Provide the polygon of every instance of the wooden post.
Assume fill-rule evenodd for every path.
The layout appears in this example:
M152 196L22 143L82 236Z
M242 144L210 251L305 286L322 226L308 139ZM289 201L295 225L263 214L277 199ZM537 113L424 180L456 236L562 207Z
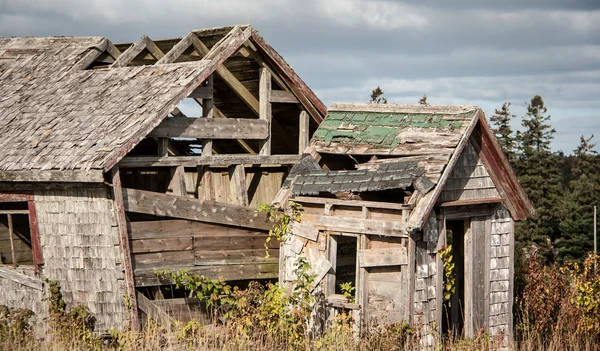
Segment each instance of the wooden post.
M308 147L309 141L309 124L310 122L308 113L305 111L300 112L299 131L299 145L298 154L303 154L304 150Z
M211 97L202 100L202 117L207 118L213 118L213 109L214 103L212 95ZM213 155L213 140L202 140L202 155L209 156ZM207 87L212 93L213 89L213 75L210 75L207 79Z
M197 187L197 198L207 201L214 201L214 192L212 182L212 173L208 166L198 166L197 169L198 176ZM213 118L215 111L213 98L208 99L202 99L202 116L205 118ZM213 156L213 140L202 140L202 156ZM207 86L214 94L214 78L211 74L207 79Z
M260 143L260 148L259 155L271 155L271 135L272 113L271 105L270 101L271 89L271 74L269 70L265 68L261 68L260 71L259 95L259 118L268 121L269 125L269 132L268 136L266 140Z
M161 157L167 157L168 155L168 145L169 139L167 138L159 138L157 139L158 143L158 156Z
M119 232L123 259L123 268L125 272L125 278L127 294L131 307L131 328L134 332L139 330L139 324L138 307L134 279L131 256L130 244L124 205L122 186L119 167L116 166L112 168L110 173L114 200L115 206L117 223Z
M17 266L17 262L15 250L13 234L13 229L12 216L11 214L7 214L8 225L10 242L11 251L13 267L16 268Z
M231 192L234 198L234 202L239 205L248 206L249 202L246 181L246 176L244 167L243 163L239 165L228 166L228 168L231 187Z

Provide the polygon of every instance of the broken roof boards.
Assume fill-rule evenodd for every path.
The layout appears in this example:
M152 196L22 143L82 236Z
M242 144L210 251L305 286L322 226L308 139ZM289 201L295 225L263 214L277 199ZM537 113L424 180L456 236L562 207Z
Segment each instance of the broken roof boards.
M4 153L0 160L0 172L10 177L7 171L36 170L109 170L169 115L183 99L191 95L213 72L221 70L230 84L236 85L235 93L245 94L248 99L259 94L246 88L249 83L237 81L234 74L223 65L226 60L239 61L240 50L252 58L257 70L259 66L276 73L276 82L281 90L280 98L295 101L308 111L314 121L321 121L327 111L322 103L281 57L249 25L195 30L182 39L172 39L153 42L147 37L134 44L113 44L106 38L94 37L0 38L0 129L0 146ZM189 53L202 44L203 55ZM96 61L113 62L105 68ZM216 100L215 105L220 107L221 101Z

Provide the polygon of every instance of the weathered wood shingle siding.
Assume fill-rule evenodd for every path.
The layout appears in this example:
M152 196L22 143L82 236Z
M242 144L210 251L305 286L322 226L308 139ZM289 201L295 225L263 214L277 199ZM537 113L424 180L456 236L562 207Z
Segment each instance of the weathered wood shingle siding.
M44 277L58 281L61 285L64 299L68 306L86 305L97 319L96 330L102 332L112 328L120 329L127 326L129 316L125 303L124 295L126 295L119 237L114 207L107 188L92 189L80 188L78 189L42 191L36 192L34 198L38 219L41 243L45 264L42 272Z
M491 222L491 244L490 267L489 326L490 336L498 335L502 333L507 336L512 335L512 320L514 257L514 223L509 213L504 206L499 204L494 212Z
M0 278L0 305L5 305L11 308L20 308L32 310L35 314L31 321L36 336L43 336L47 328L44 320L48 314L47 302L43 301L45 295L43 291L26 286L10 279ZM16 272L20 273L38 280L35 276L34 269L32 266L17 267Z
M439 237L439 224L435 213L432 213L425 225L423 230L416 233L412 238L416 241L415 250L415 258L416 260L414 276L413 317L412 323L418 327L424 338L423 344L431 347L434 343L434 329L438 322L437 313L437 276L438 270L437 249Z
M462 153L449 178L440 197L439 201L444 202L462 200L470 200L480 198L501 198L487 170L472 143L469 142Z

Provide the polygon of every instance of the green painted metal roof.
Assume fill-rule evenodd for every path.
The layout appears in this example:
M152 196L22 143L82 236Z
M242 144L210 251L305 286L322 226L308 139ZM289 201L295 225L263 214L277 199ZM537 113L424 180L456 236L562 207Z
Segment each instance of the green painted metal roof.
M363 144L392 149L404 141L400 139L399 133L410 128L429 130L458 130L474 116L472 111L460 114L444 115L445 114L370 112L330 111L313 136L313 140L326 143Z

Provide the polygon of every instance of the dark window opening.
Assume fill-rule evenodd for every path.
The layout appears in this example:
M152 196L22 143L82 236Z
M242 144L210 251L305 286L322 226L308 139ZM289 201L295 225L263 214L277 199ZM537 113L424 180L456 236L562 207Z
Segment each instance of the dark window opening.
M352 295L351 300L356 300L357 286L357 264L358 238L353 236L344 236L336 235L331 237L331 242L330 259L333 269L329 279L329 294L344 295L344 290L341 286L352 287L355 289L345 290Z
M28 202L4 202L0 204L0 264L9 264L14 266L23 265L34 265L34 259L28 208Z

